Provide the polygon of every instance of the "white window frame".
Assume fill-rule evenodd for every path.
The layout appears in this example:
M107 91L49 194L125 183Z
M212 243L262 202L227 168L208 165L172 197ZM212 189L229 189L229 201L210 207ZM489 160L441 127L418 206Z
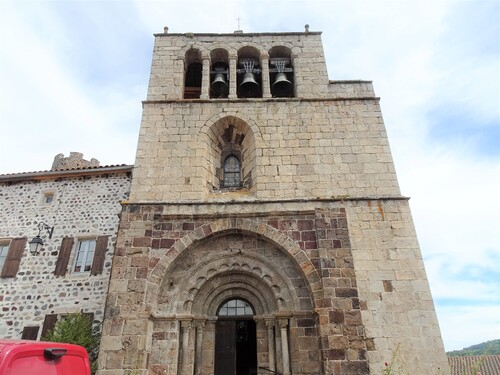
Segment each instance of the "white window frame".
M0 272L2 272L8 253L10 245L10 243L6 241L0 241Z
M96 238L81 238L83 239L78 239L75 250L75 254L74 259L72 266L72 274L82 274L91 272L95 252L96 246ZM77 266L79 268L77 271ZM88 269L85 268L88 267Z

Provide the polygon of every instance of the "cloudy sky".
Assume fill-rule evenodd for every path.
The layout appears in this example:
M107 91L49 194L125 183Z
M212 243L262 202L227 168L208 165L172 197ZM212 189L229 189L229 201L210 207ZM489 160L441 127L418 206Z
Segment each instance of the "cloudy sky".
M312 31L321 31L330 79L372 79L381 105L403 194L412 198L410 202L446 348L452 350L500 337L500 221L498 217L500 186L500 1L378 1L257 0L179 1L14 1L0 0L0 174L50 169L54 156L59 153L82 152L86 159L97 158L103 164L133 164L141 114L141 102L146 96L154 33L162 32L165 25L174 33L195 32L228 33L240 28L246 32L303 31L306 23Z

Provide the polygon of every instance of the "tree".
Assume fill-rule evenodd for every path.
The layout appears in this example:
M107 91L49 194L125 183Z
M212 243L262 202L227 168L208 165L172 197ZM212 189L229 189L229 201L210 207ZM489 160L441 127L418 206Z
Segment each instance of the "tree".
M85 347L88 353L91 365L92 373L95 373L97 362L97 357L99 348L100 336L99 331L97 327L93 328L92 318L88 315L80 313L74 313L66 316L57 322L53 330L50 330L41 340L45 341L66 343L79 345Z

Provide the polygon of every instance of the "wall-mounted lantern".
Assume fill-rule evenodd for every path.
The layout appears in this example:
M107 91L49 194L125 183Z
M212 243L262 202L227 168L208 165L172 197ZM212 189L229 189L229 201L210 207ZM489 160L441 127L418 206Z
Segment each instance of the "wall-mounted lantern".
M51 227L47 224L41 221L38 225L38 232L37 236L32 239L29 243L30 253L34 256L39 254L44 244L42 238L41 240L40 234L42 230L46 230L48 234L48 238L51 239L53 232L54 228L53 226Z

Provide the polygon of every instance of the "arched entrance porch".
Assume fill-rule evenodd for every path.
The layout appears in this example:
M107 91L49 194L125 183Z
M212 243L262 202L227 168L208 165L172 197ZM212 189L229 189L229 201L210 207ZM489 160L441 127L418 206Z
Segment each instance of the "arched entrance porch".
M169 267L160 286L153 330L152 354L161 346L177 358L177 374L241 374L278 372L282 374L290 374L295 367L298 371L304 357L320 366L319 343L311 295L307 281L294 259L274 244L254 234L228 231L208 238L185 249ZM221 315L221 310L229 301L246 301L253 312L240 317ZM255 360L238 358L237 337L239 328L247 332L246 351L255 352ZM158 345L154 337L168 337L173 339ZM300 344L305 335L309 336L307 348ZM220 364L227 367L221 371Z

